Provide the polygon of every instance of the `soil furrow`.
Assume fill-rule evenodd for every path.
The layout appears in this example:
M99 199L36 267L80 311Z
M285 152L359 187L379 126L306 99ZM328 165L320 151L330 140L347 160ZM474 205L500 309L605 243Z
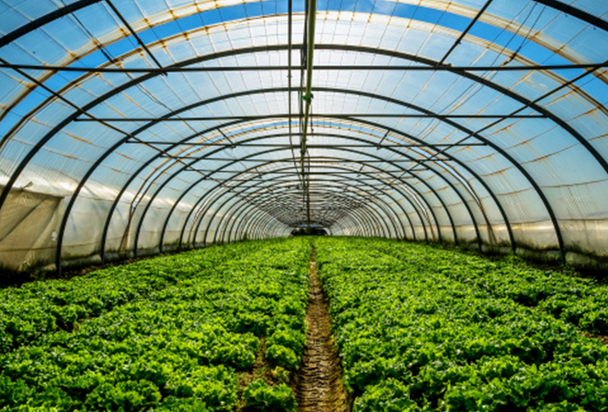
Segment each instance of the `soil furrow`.
M303 361L296 380L296 395L299 412L346 412L350 410L350 399L341 379L342 373L338 349L331 335L331 324L327 302L316 269L314 248L311 255L309 277L309 297L306 322L308 328L307 335L307 340L303 355Z

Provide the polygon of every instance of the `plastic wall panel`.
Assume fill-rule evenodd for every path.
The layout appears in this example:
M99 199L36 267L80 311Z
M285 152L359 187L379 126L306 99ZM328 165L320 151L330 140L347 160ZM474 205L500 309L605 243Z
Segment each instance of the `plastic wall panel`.
M517 246L525 249L529 249L539 251L543 251L558 250L558 244L554 229L551 221L547 220L533 221L529 220L525 222L514 222L513 225L515 241Z
M125 240L125 233L128 233L127 229L130 227L129 222L129 216L131 212L131 208L130 203L122 202L117 205L117 206L111 218L106 240L105 248L106 254L119 253L122 249L126 254L126 249L123 250L122 245Z
M402 219L406 225L407 232L412 240L414 232L417 240L422 240L425 238L424 233L424 221L420 219L417 213L415 213L414 209L409 202L402 198L398 201L408 213L412 225L410 226L406 218Z
M55 257L56 239L62 208L63 198L40 193L21 191L9 195L5 204L0 213L0 262L2 262L2 268L23 270L44 265L52 261Z
M81 196L74 206L69 216L65 230L64 239L62 247L62 258L68 261L100 254L100 246L101 233L103 229L103 223L111 206L111 202L107 200L92 199L85 196Z
M604 258L608 257L608 253L605 244L606 235L608 228L607 220L604 216L597 219L575 220L560 220L560 225L567 235L565 240L569 250L581 253L587 256L598 256Z
M38 18L57 9L57 4L50 0L24 0L20 2L18 9L12 6L9 2L3 1L0 5L0 15L3 17L0 26L0 31L2 34L6 34L26 24L31 20ZM66 4L72 3L71 1L67 1Z

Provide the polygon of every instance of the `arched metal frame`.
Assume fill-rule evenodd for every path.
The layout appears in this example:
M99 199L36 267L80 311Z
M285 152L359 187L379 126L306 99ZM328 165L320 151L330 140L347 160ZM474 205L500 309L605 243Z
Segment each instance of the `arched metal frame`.
M344 148L341 148L332 150L345 151L358 154L365 155L379 161L385 162L395 167L395 163L382 158L378 156L371 155L368 153L346 149ZM467 204L466 203L463 197L450 182L441 175L437 173L457 195L463 203ZM465 206L474 225L477 227L476 220L472 212L469 207ZM404 153L401 155L408 158L414 163L417 163L418 167L423 163L415 159ZM314 135L325 136L329 136L337 138L342 138L342 136L333 134L319 133ZM326 158L322 156L316 156L315 159L322 160ZM363 141L362 139L353 138L349 138L348 140ZM455 233L455 227L452 220L452 229ZM349 159L347 158L342 159L342 161L349 161ZM259 152L258 154L264 154L268 152ZM457 237L453 240L458 243ZM425 181L425 185L428 189L429 187ZM369 168L369 163L364 164ZM477 230L476 232L479 238L479 233ZM374 168L375 170L379 170L378 168ZM434 189L430 188L434 193ZM491 225L487 221L486 224ZM446 211L449 208L445 207ZM165 222L165 229L167 222ZM411 173L412 177L415 176ZM435 193L438 198L440 197ZM359 162L354 162L360 164ZM481 247L481 244L478 245ZM449 218L449 212L448 215Z
M238 207L236 211L232 212L232 221L227 223L231 227L227 230L222 232L222 238L221 242L224 243L224 239L226 234L228 235L228 242L232 241L232 233L238 233L238 229L234 227L236 223L242 224L241 216L248 213L252 209L256 207L253 203L248 203L245 198L242 203L233 205L232 208ZM342 211L335 221L334 225L339 225L340 219L350 216L346 211ZM333 180L326 179L327 182L337 183L342 184L339 180L331 179ZM410 224L410 228L413 230L413 226L408 214L405 215ZM292 184L298 181L292 179L291 182ZM289 184L289 181L282 180L281 183L285 182ZM415 239L415 231L413 231L413 238ZM322 180L320 179L315 179L315 182ZM343 187L348 187L348 185L343 185ZM272 190L266 187L265 189ZM254 196L253 194L247 196Z
M227 226L229 226L227 233L222 232L222 239L219 241L222 243L230 242L241 239L238 234L238 230L243 223L243 219L240 217L249 212L250 212L253 207L252 205L246 205L241 207L239 211L235 215L231 221L226 223ZM333 225L340 228L340 220L347 216L345 211L344 216L340 216ZM326 225L326 230L329 230ZM225 239L227 235L228 239Z
M349 219L353 221L353 225L360 231L361 235L386 237L385 226L387 222L381 222L376 215L365 212L361 210L356 210L351 214L349 214ZM243 224L245 225L243 229L246 232L252 228L258 226L257 223L256 216L260 216L259 219L263 219L263 216L259 215L259 211L252 214L252 219L248 220ZM274 206L278 209L281 206Z
M608 174L608 164L577 132L547 110L524 98L506 89L476 75L454 69L452 72L495 90L546 116L567 131L586 147L601 164L604 169ZM564 255L564 243L556 216L540 187L521 165L514 160L511 156L489 140L472 133L471 137L475 137L490 146L504 157L521 172L535 189L548 212L555 230L562 255ZM19 175L35 154L47 141L69 123L82 114L77 111L60 123L42 139L35 146L21 162L11 177L0 197L0 208L1 208L9 192ZM432 66L437 66L437 62L399 52L361 47L332 45L320 45L316 48L323 50L334 50L351 51L372 53L385 56L398 58ZM188 60L172 66L182 67L201 62L244 53L250 53L258 51L283 50L288 46L278 45L280 46L267 46L217 53L212 56L203 56ZM82 108L85 113L99 104L122 91L153 77L161 75L161 73L151 73L132 80L95 99ZM110 150L114 151L133 136L140 131L141 127L135 133L130 133L122 140L116 143ZM96 168L103 161L104 155L94 165L92 169ZM83 188L80 184L74 193L76 194ZM93 170L89 170L84 181L92 174ZM65 215L69 215L68 209ZM297 48L298 44L292 47Z
M373 216L360 210L357 210L350 214L348 219L352 220L354 226L359 230L361 235L368 236L381 236L385 235L385 228L386 222L383 222L379 225L373 221L378 220L378 216ZM254 212L251 219L246 221L242 230L246 233L253 228L257 226L259 230L263 230L258 223L265 218L258 216L260 216L259 212ZM275 208L279 208L281 206L275 206Z
M401 232L405 234L405 230L403 226L403 223L395 213L393 209L385 202L379 199L375 199L373 196L373 193L360 187L357 188L363 191L369 195L367 199L373 203L378 205L384 212L391 223L393 227L393 231L396 237L400 236L399 235L399 227L401 227ZM209 220L205 233L208 233L211 223L215 217L222 209L224 205L233 200L237 197L241 197L239 192L236 196L229 196L220 206L215 209L215 211ZM263 195L256 199L256 203L258 203L257 200L264 201L264 197ZM270 190L277 187L275 186L266 186ZM368 185L371 190L377 189L370 185ZM396 216L391 216L391 214L386 211L389 210ZM337 168L334 166L326 166L332 169ZM398 225L395 224L395 219L400 224ZM343 195L344 194L339 194L338 198ZM377 204L377 202L381 202L384 204ZM274 190L271 196L275 194ZM287 170L286 166L283 170ZM205 244L206 242L206 234L205 236ZM215 236L213 241L215 243ZM287 182L292 184L293 182ZM347 207L346 210L350 210ZM314 167L319 167L318 165ZM318 191L315 192L319 193ZM219 228L219 222L218 225Z
M235 214L235 218L233 220L230 224L230 228L228 231L228 238L227 242L233 242L231 241L241 240L243 237L241 233L240 228L244 221L245 220L240 217L249 212L252 207L251 205L245 205ZM337 228L343 232L345 231L345 227L342 223L343 221L352 219L347 212L343 212L342 214L334 224ZM325 228L331 236L332 232L331 229L325 226ZM226 242L222 238L222 243Z
M354 209L350 208L348 209L354 218L358 218L359 222L363 222L362 227L365 227L369 233L376 232L385 237L389 237L391 231L388 222L376 214L369 211L366 204L362 209ZM270 209L273 213L280 209L280 213L286 214L287 212L283 210L284 206L283 204L276 204ZM203 242L204 246L208 244L206 238L209 230L206 230ZM249 226L254 225L254 219L245 223ZM193 244L196 244L196 233L193 239ZM350 206L347 202L345 206L349 207ZM393 224L393 231L395 226ZM271 198L270 200L276 200Z
M23 36L45 25L93 4L100 2L104 0L78 0L63 7L38 18L16 29L0 38L0 48ZM579 19L595 27L608 31L608 22L582 10L557 0L532 0L536 2L570 15Z
M0 39L0 48L32 30L41 27L47 23L91 4L99 2L101 0L80 0L29 23ZM500 92L545 115L572 136L592 154L604 170L608 172L608 164L591 145L588 141L562 120L547 110L509 91L499 90ZM76 118L81 113L77 113L65 119L40 141L32 151L24 158L11 177L0 198L0 209L9 192L20 174L40 148L68 123ZM564 255L564 243L556 216L542 190L523 167L519 167L518 163L507 154L488 142L498 152L510 161L525 176L541 199L548 213L554 227L561 254ZM590 14L555 0L534 0L543 4L574 16L604 30L608 30L608 23ZM79 193L95 170L103 161L106 156L101 156L85 175L74 193L64 216L59 238L63 239L66 224L72 207ZM394 53L373 49L364 51L365 48L330 45L326 49L341 50L353 50L393 56L436 66L436 62L426 61L416 56L403 57L403 53ZM501 213L506 224L513 248L515 247L511 228L501 204L482 178L476 177L495 202ZM454 72L474 81L497 90L496 85L483 79L466 72ZM110 96L101 100L97 99L84 107L85 112ZM104 243L112 213L110 212L104 232ZM129 138L128 136L123 142L119 142L111 149L111 153ZM466 201L462 200L474 221L474 217ZM61 245L58 244L58 263L61 259ZM121 87L114 90L114 94L126 89ZM124 189L116 199L115 204L119 201ZM474 222L474 225L480 240L477 224ZM324 49L325 45L319 45L318 49ZM402 133L397 130L392 133ZM150 159L149 164L155 159ZM141 219L145 218L145 212ZM134 80L140 82L139 78Z
M560 246L561 245L560 249L563 253L563 241L557 220L553 211L548 201L539 186L523 167L516 162L512 157L490 141L483 138L472 131L468 130L462 126L458 125L460 130L462 130L474 137L482 141L490 146L510 161L526 178L531 184L543 202L553 223ZM101 157L83 179L85 182L91 176L95 168L100 165L103 160L112 152L116 150L120 145L128 140L131 136L135 136L159 121L173 116L176 114L169 114L159 118L156 122L151 122L147 125L143 126L134 132L130 134L121 141L117 142L105 155ZM458 124L455 122L449 121L449 119L441 118L437 115L438 119L454 126ZM376 127L383 127L392 131L392 133L403 134L401 131L393 130L381 125L376 125ZM416 110L420 110L424 113L433 115L432 113L422 108L416 108ZM84 185L84 182L79 186L75 193L77 195ZM393 99L386 98L386 100L394 103L398 102ZM410 136L408 138L422 142L420 139L416 139ZM179 111L188 110L192 107L180 109ZM407 106L408 104L404 102L399 102L400 104ZM70 214L66 212L66 225L67 223L67 216ZM365 121L357 119L357 121L365 123ZM447 153L443 151L442 155L446 155ZM390 56L396 53L388 53ZM0 207L2 200L0 196ZM73 201L69 203L73 206ZM378 49L374 49L378 53ZM218 126L222 128L226 126ZM491 196L495 199L495 195ZM69 206L68 212L71 207ZM479 180L483 182L483 179ZM218 127L213 128L217 129ZM220 98L216 98L215 100ZM60 236L62 238L61 233Z
M277 192L280 193L277 187L279 183L277 185L267 187L269 190L258 196L250 203L238 202L232 205L231 208L237 208L237 210L247 209L248 207L255 208L264 208L268 205L267 201L271 201L273 205L278 206L279 213L277 214L272 213L278 220L282 220L284 215L290 211L284 209L289 205L293 205L292 199L277 198ZM221 228L222 222L227 219L226 214L225 214L216 226L214 238L212 243L216 242L217 231ZM209 222L212 222L220 209L227 203L232 200L227 198L211 217ZM337 219L335 218L330 221L315 219L315 223L323 224L327 227ZM207 243L206 234L203 243ZM286 193L288 196L294 194ZM350 211L349 207L345 209ZM270 212L270 209L264 209L266 210ZM339 195L337 199L341 199ZM287 183L293 183L293 181Z
M278 89L255 90L245 93L241 93L222 96L192 105L186 106L159 118L158 120L151 122L131 134L135 136L142 131L167 118L173 117L184 111L189 110L198 106L212 103L217 101L255 93L269 93L282 91L286 91L286 88ZM493 192L481 178L465 164L448 153L442 154L457 163L475 177L484 187L488 192L498 207L507 226L512 245L514 246L513 234L504 209ZM397 104L431 114L431 112L410 104L382 96L354 91L337 89L317 88L315 90L322 91L346 93L351 93L356 95L374 98ZM204 132L198 133L194 136L189 137L171 145L169 149L176 147L180 144L211 131L216 130L216 126ZM474 133L457 123L438 116L439 120L444 121L468 133ZM393 133L405 136L405 137L418 143L424 143L419 139L403 133L397 130L391 130ZM151 159L133 175L137 174L160 155ZM231 122L219 127L232 126L238 122ZM118 200L126 188L124 186L117 198ZM125 186L128 186L133 179L130 179ZM433 144L427 144L429 148L433 148ZM105 237L102 242L102 248L105 244ZM383 127L381 124L376 127ZM109 156L109 153L103 157ZM105 229L104 234L108 231ZM114 209L115 205L111 208Z
M180 244L184 243L183 242L183 237L186 226L191 217L194 213L197 206L198 205L194 205L184 223L182 230L182 234L180 238ZM410 200L404 193L400 192L404 197L412 206L413 210L417 213L423 227L424 229L424 220L414 204ZM215 195L213 188L205 194L211 194ZM203 202L204 198L202 198L196 203L199 204ZM213 204L211 203L207 205L206 209L209 209ZM167 223L170 216L168 216L164 226L165 228L167 225ZM202 216L206 213L202 212L196 214ZM242 174L248 173L248 171L243 171ZM273 161L269 161L268 164L274 163ZM236 185L240 185L245 182L241 182ZM198 228L194 230L195 234L198 230ZM426 228L425 230L425 237L426 235ZM393 201L397 201L394 199L393 197ZM284 168L288 169L289 167ZM239 176L233 177L235 178Z
M204 180L203 178L197 180L189 186L175 202L173 207L169 214L170 215L176 206L186 194ZM196 208L205 198L209 194L214 193L214 190L220 185L216 185L210 189L200 198L192 209L186 220L187 222ZM451 215L448 210L442 199L437 194L437 198L448 216L455 236L454 240L457 244L457 236ZM392 178L405 184L425 202L424 197L414 188L391 173L385 173ZM438 238L441 239L441 232L438 221L431 207L427 202L427 208L433 216L438 232ZM252 155L240 158L239 160L245 159L262 154L270 153L286 149L269 149L268 151L256 153ZM415 174L411 173L413 177L420 180L431 192L435 193L434 190ZM242 174L249 172L249 170L254 170L252 168L241 172L232 177L233 179L237 178ZM349 149L342 148L341 150L348 151L359 154L366 155L365 153ZM217 170L220 171L231 164L238 162L238 159L233 162L228 163ZM409 172L400 166L392 164L403 172ZM367 167L374 168L381 173L385 172L378 168L372 167L368 164L366 164ZM179 171L165 181L165 184L179 173ZM140 222L140 226L145 216L146 209L142 215ZM163 189L160 186L153 198ZM260 138L253 138L247 141L252 141ZM152 198L147 205L147 206L152 204ZM260 167L259 165L255 167Z
M235 222L241 219L241 217L246 210L248 210L248 206L254 207L253 202L249 205L249 198L253 199L259 192L255 193L252 193L243 198L242 203L236 203L226 212L225 216L230 216L231 222L226 222L227 230L221 231L222 235L221 243L225 243L225 237L228 236L228 242L230 242L234 227ZM410 217L401 204L401 203L395 201L393 197L387 192L388 197L397 205L398 205L408 222L412 235L411 237L415 242L416 238L416 232ZM343 189L347 188L352 185L344 184L345 179L320 179L316 178L313 182L324 182L341 185ZM262 182L258 181L257 183L248 187L247 190L256 190ZM347 215L346 211L338 211L339 215L335 220L336 222L340 219ZM293 179L289 180L282 179L279 184L287 183L288 184L297 182ZM404 239L407 239L407 232L404 225L403 228ZM352 181L358 183L362 183L360 179L348 179L348 181ZM263 190L271 191L273 186L269 187L267 186L262 189ZM261 191L260 196L263 196L265 192ZM422 221L420 225L425 225ZM276 181L280 180L277 176ZM371 184L363 183L368 186ZM417 211L413 209L415 213Z
M441 179L445 181L460 198L465 205L472 220L476 228L478 226L475 220L475 218L467 203L459 192L444 176L437 172L435 172ZM380 160L385 161L390 164L394 165L394 163L386 160L377 156L370 155L367 153L356 151L351 151L351 152L367 156ZM357 141L362 142L366 142L365 140L356 138L351 136L331 135L333 137L337 137ZM429 166L424 164L418 160L411 158L413 163L415 162L424 167L429 167L431 171L435 171ZM254 155L259 155L269 153L273 151L271 150L257 153ZM410 156L403 152L395 151L401 155L409 158ZM169 218L175 206L179 203L180 198L174 203L174 207L170 213L169 211ZM168 220L166 220L163 226L165 229L167 224ZM479 233L477 229L476 231L478 238L479 242ZM434 192L434 189L427 186L430 190ZM342 148L340 149L334 149L337 150L343 150L350 151ZM509 225L508 220L505 219L506 224ZM453 231L455 231L454 225L452 224ZM327 134L320 133L321 137L322 136ZM239 161L237 160L230 163L235 163ZM208 193L212 193L213 189L208 192ZM185 191L183 196L185 196L187 191ZM273 134L269 137L275 137ZM172 177L177 176L175 173ZM455 239L456 244L458 239ZM254 140L247 140L250 142ZM485 222L489 225L491 223ZM391 150L388 147L387 150ZM204 159L204 155L201 159ZM349 160L346 157L345 160ZM284 149L278 149L281 150L286 150ZM218 171L222 170L220 168ZM152 203L150 201L148 204ZM170 178L166 180L170 180ZM192 165L192 163L189 164Z
M341 193L336 191L332 189L325 192L320 193L325 196L334 194L337 196L334 203L340 204L343 203L345 207L341 214L345 215L347 211L350 212L355 213L354 209L360 207L365 209L367 205L357 200L350 198L342 198L345 196ZM225 217L217 224L217 228L214 233L212 243L216 243L218 241L217 236L219 232L221 237L220 241L223 242L225 237L230 235L227 229L231 221L226 221L231 217ZM333 226L334 222L340 219L342 217L337 217L330 220L322 220L316 219L315 222L324 227L328 227ZM267 201L274 202L277 194L273 193L256 200L256 203L261 203ZM248 205L243 205L236 210L239 212L247 208ZM378 203L375 199L372 203ZM289 211L283 211L284 215ZM223 227L226 231L221 231Z
M483 180L477 176L478 175L467 166L456 158L453 157L446 152L444 155L460 165L471 174L476 177L488 192L501 212L503 218L507 225L507 229L513 246L514 247L513 237L511 227L502 206L494 194ZM393 133L403 135L408 139L421 143L421 140L409 135L401 133L400 131L395 130L391 130ZM137 171L133 177L141 170L158 157L154 157ZM133 180L130 179L120 193L117 199L121 196L127 186ZM350 91L345 91L334 89L329 89L330 91L343 92L347 93ZM398 102L396 100L383 98L383 99L394 103ZM192 108L192 105L184 109L179 109L178 112ZM179 142L171 145L171 148L179 146ZM164 118L174 116L175 112L170 115L164 116ZM190 137L180 141L180 143L190 139L193 137ZM428 144L428 148L433 148L433 144ZM396 153L402 154L403 153L396 150L392 150ZM198 133L196 135L197 137L206 132ZM354 92L355 94L362 95L362 93ZM399 102L406 106L408 103ZM236 122L231 122L230 125L236 124ZM378 127L382 127L384 126L373 124ZM375 96L375 98L382 98L381 96ZM230 98L233 96L226 96L226 98ZM215 130L215 127L208 130ZM368 93L367 97L371 97ZM368 143L373 144L373 141ZM115 209L113 205L112 210ZM218 99L212 99L215 101ZM105 235L107 229L104 232ZM105 246L105 240L103 243ZM107 221L106 228L108 223ZM147 125L143 127L149 126Z

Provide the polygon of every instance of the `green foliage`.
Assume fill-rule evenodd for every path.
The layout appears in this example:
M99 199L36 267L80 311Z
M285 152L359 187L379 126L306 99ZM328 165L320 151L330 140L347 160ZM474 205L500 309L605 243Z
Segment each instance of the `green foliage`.
M279 329L274 332L269 338L266 344L270 346L275 345L281 345L289 348L298 353L302 352L305 345L306 341L305 335L289 329Z
M344 239L320 238L315 240L320 275L329 298L335 336L342 357L345 384L355 393L355 411L432 410L459 411L602 411L608 409L608 348L599 341L585 337L578 328L598 332L602 330L607 306L606 289L587 280L510 265L504 262L492 263L478 257L423 245L376 239Z
M245 390L243 396L247 407L254 411L273 412L286 412L295 411L297 405L293 394L290 388L286 384L282 383L277 386L270 386L260 379L256 379L249 384Z
M275 379L281 383L285 383L287 384L290 380L290 372L287 370L279 366L278 366L273 369L272 369L271 373L274 379Z
M293 372L298 369L301 362L301 354L305 344L306 338L302 331L287 329L278 329L267 339L267 345L266 356L269 361L278 366Z
M298 369L300 361L300 359L296 353L291 349L281 345L275 344L274 345L268 346L266 352L266 356L269 361L274 364L282 367L288 370L293 371Z
M299 360L304 336L303 328L308 286L307 272L310 249L308 242L294 238L288 241L267 241L240 243L138 262L132 265L110 268L68 281L34 282L21 287L0 290L0 327L0 410L97 411L234 411L239 400L238 374L243 370L251 373L260 344L260 337L275 336L274 340L290 344L291 355ZM284 385L261 390L260 401L290 406L291 389Z
M416 402L412 401L409 396L409 388L399 381L393 378L389 378L373 386L370 386L364 394L356 400L353 410L355 412L395 412L414 411L418 409Z

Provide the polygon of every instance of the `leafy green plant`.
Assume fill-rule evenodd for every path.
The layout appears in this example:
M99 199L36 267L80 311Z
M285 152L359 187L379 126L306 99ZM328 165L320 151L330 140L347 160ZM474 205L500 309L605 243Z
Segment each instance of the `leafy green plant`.
M597 331L602 327L604 309L599 303L605 290L599 287L595 295L593 282L501 263L495 264L472 255L420 245L377 239L350 239L320 238L315 240L318 261L322 264L321 276L329 301L335 336L342 358L345 382L355 396L355 409L359 411L424 410L463 410L498 411L525 410L578 410L601 411L608 408L608 349L600 341L583 336L578 328Z
M240 372L251 373L259 349L260 339L280 330L288 330L294 325L302 331L308 286L309 243L300 239L240 243L137 262L132 265L111 268L69 281L36 282L0 292L6 299L0 309L0 345L3 352L0 370L0 410L107 411L163 410L168 411L233 411L241 394L237 383ZM291 392L287 386L268 389L269 394L288 403ZM285 307L293 308L289 316L285 315ZM263 290L263 294L251 294L252 290Z
M297 405L293 393L289 387L282 383L274 387L269 385L260 379L256 379L249 384L245 390L243 395L246 405L253 410L257 411L272 412L286 412L295 411Z
M295 351L287 347L278 344L274 344L267 347L266 354L266 358L275 365L280 366L288 370L293 371L298 370L300 362L300 358Z

